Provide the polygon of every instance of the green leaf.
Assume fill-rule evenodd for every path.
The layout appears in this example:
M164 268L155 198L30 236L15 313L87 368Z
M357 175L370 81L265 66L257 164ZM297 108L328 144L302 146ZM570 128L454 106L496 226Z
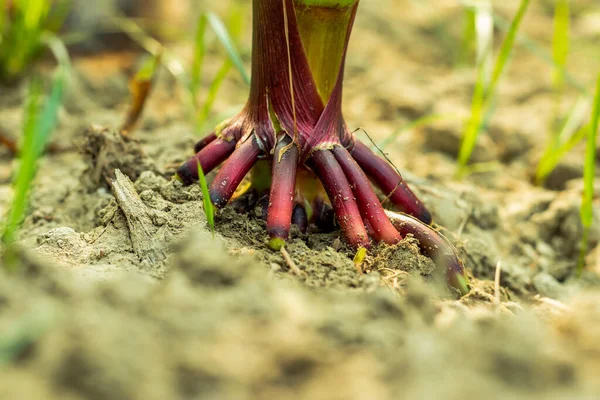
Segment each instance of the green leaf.
M570 18L569 0L558 0L555 8L553 41L552 42L553 58L555 65L555 69L553 78L555 89L555 91L560 91L564 85L564 76L563 72L565 69L569 48Z
M194 56L191 74L190 90L191 90L195 108L198 108L197 100L201 82L202 68L205 52L205 33L207 21L206 15L202 14L198 20L194 45Z
M250 78L246 70L241 57L238 52L235 44L228 32L227 29L222 21L217 15L212 12L206 13L207 20L211 26L217 37L224 47L227 54L232 63L247 84L250 84Z
M530 2L529 0L522 0L518 10L512 22L506 37L502 45L496 62L489 89L489 93L494 93L499 80L509 60L515 42L516 36Z
M487 79L487 75L485 69L485 63L480 63L479 68L477 81L475 87L471 105L471 115L464 131L458 158L460 166L460 172L463 173L470 159L480 133L494 97L499 80L502 75L510 57L515 41L517 33L529 4L529 0L521 0L519 8L512 22L505 39L502 44L494 66L489 85L486 85Z
M213 79L209 88L207 96L203 105L198 115L197 122L199 130L202 130L203 126L205 123L209 115L220 88L232 66L231 62L226 59Z
M593 203L594 185L596 161L596 147L599 121L600 117L600 74L597 81L595 98L590 123L590 129L588 132L588 137L586 149L584 172L584 189L582 199L582 203L580 211L581 222L584 228L580 249L580 253L578 267L578 274L582 272L585 262L585 257L587 253L589 234L593 219Z
M580 97L571 110L566 118L563 126L559 132L551 137L546 146L546 148L538 164L536 174L536 184L542 184L566 154L572 150L574 146L586 137L589 126L583 124L588 115L587 114L592 99L588 99L585 95Z
M590 129L588 130L584 174L584 190L583 205L581 212L581 219L584 226L587 227L591 226L593 216L592 213L593 185L595 174L596 146L596 141L598 130L598 122L600 115L600 75L598 79L593 109L590 121Z
M6 224L2 239L3 243L9 244L14 241L25 212L27 206L28 194L35 172L37 161L40 155L35 151L36 133L36 122L39 106L41 90L41 84L39 79L34 79L30 85L24 117L21 148L22 150L18 169L15 180L13 181L14 193L11 208L7 217Z
M59 67L54 77L50 95L39 115L41 90L41 82L35 78L31 85L27 100L27 107L25 113L25 121L22 135L23 139L21 150L19 166L13 186L14 186L14 196L11 209L8 215L5 229L3 234L2 241L8 244L12 243L15 239L21 223L25 215L29 200L29 194L31 186L36 174L39 159L42 155L51 134L55 128L64 90L65 78L65 71Z
M203 195L203 203L207 221L213 235L214 236L215 229L214 216L214 206L211 200L209 191L205 175L201 165L198 161L197 163L199 180L199 184Z

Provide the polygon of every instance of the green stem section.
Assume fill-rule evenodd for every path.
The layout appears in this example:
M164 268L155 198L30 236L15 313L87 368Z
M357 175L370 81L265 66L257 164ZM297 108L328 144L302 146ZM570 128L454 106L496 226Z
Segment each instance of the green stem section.
M353 7L357 0L295 0L295 10L298 27L306 55L321 99L326 104L335 86L343 57L348 30L348 26L351 20Z

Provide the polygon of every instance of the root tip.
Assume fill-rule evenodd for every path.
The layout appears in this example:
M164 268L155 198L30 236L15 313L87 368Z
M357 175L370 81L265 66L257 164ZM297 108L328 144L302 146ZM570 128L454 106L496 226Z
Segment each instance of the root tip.
M175 173L177 174L173 175L172 180L181 182L182 184L184 183L183 180L179 174L180 173Z
M173 178L180 181L183 185L188 186L192 184L197 178L187 167L184 163L177 171Z
M222 208L226 206L228 202L227 198L221 194L214 193L211 189L210 194L210 198L215 207L220 208Z
M419 219L424 223L428 225L431 225L433 221L433 219L432 215L429 210L425 209L424 209L421 214Z
M449 277L449 282L450 286L454 288L458 293L460 298L466 295L471 291L471 288L467 276L462 273L455 273L453 277Z
M270 249L274 250L275 251L279 251L285 244L285 240L281 238L277 237L272 237L274 238L271 238L268 245Z

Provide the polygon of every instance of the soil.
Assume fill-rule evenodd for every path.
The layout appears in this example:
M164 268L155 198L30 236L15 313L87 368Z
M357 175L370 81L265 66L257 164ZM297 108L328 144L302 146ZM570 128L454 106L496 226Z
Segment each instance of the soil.
M432 261L420 254L415 240L409 236L396 246L374 248L359 266L338 232L323 234L293 232L286 249L295 266L266 247L265 225L259 211L242 215L229 206L217 213L214 235L207 225L199 186L184 187L171 177L179 163L190 157L197 135L181 87L163 70L138 129L127 137L118 132L128 105L127 81L138 55L123 53L78 57L54 141L63 150L44 157L32 194L31 207L20 234L15 272L0 277L0 398L5 399L354 399L431 398L592 399L600 392L596 371L600 368L600 208L596 201L589 254L581 278L575 274L582 230L579 218L583 149L577 146L541 188L531 182L545 143L554 105L550 65L520 45L500 86L496 110L473 156L486 169L455 180L455 159L462 130L460 120L443 119L421 129L403 131L385 150L432 212L437 226L457 248L471 278L472 292L458 301L438 278ZM363 127L377 144L409 122L430 113L467 115L475 70L458 65L462 10L456 1L412 2L372 0L362 2L349 54L344 97L345 116L351 127ZM600 66L600 10L593 0L573 2L573 35L568 71L588 88ZM546 50L551 45L552 2L533 2L525 20L524 32ZM0 97L0 128L6 132L19 132L25 86L3 88ZM248 89L233 72L225 82L213 115L226 115L243 104ZM0 215L9 207L15 163L9 151L0 147ZM205 87L221 62L216 52L206 67ZM517 4L497 4L496 13L509 19ZM563 98L564 109L575 101L579 91L569 88ZM174 48L185 59L191 45ZM499 290L493 279L500 268ZM364 132L356 135L370 143Z

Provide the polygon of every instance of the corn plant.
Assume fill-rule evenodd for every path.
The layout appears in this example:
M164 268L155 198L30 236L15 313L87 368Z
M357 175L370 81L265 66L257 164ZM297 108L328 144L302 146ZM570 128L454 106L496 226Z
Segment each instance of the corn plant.
M253 27L252 72L249 96L245 106L237 115L221 124L195 146L196 154L179 167L176 177L187 186L200 179L199 163L202 173L209 173L223 163L207 191L211 201L218 208L225 207L252 167L266 166L270 171L261 183L253 174L253 185L267 189L258 196L266 199L263 210L269 247L280 252L289 236L291 224L306 228L308 218L334 214L345 239L351 247L359 251L372 246L371 241L394 244L410 233L420 241L422 251L438 263L445 273L448 284L463 295L470 290L462 265L450 243L428 225L433 221L430 212L411 190L396 169L358 140L348 128L342 114L342 94L346 55L359 0L253 0ZM413 217L400 214L387 214L372 187L371 181L381 188L391 203ZM314 190L319 180L323 190ZM315 211L330 208L332 213Z

